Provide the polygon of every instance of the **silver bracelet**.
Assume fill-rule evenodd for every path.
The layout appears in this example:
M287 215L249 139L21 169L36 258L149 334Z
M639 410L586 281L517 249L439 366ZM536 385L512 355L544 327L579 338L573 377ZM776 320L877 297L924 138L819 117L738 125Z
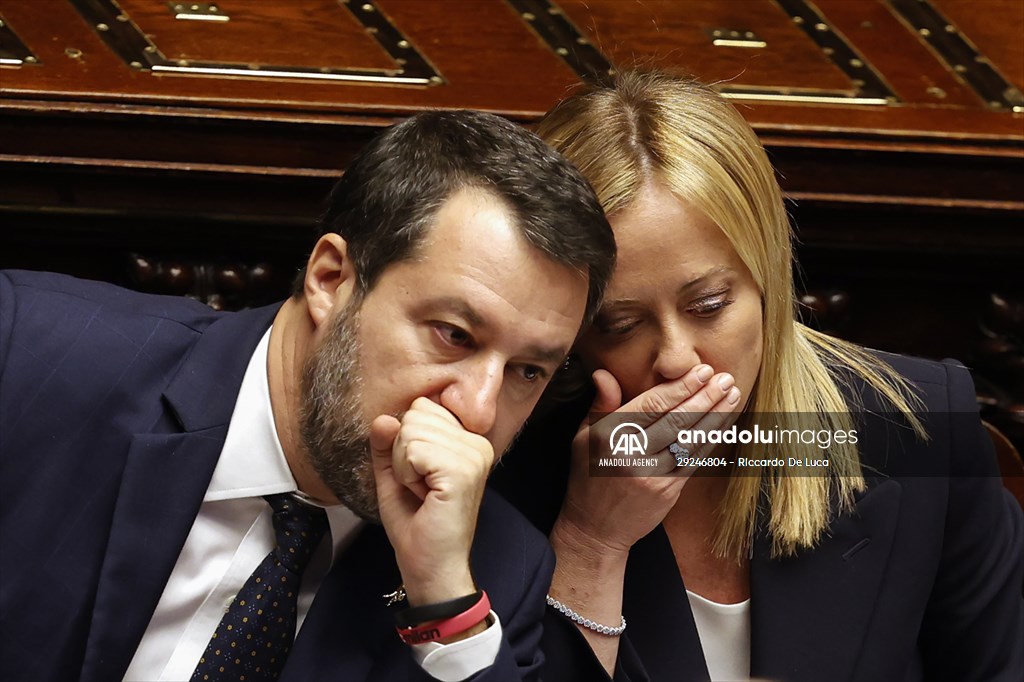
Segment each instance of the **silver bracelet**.
M548 594L546 600L547 604L555 609L574 622L586 628L604 635L611 636L620 636L626 628L626 621L624 617L621 617L621 624L617 627L613 627L597 623L580 615L564 604L553 598Z

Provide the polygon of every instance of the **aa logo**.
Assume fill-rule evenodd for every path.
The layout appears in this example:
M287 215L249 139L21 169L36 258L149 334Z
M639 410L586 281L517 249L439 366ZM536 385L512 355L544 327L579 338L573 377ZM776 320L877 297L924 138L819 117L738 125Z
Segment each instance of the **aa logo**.
M609 438L609 445L612 455L633 456L645 456L648 445L648 437L644 429L635 423L626 422L617 426L612 432Z

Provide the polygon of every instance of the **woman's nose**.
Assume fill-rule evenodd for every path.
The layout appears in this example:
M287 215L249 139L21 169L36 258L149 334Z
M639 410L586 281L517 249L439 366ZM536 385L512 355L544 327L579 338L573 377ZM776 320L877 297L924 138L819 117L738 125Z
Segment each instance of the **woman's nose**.
M672 326L663 330L653 367L654 371L661 380L668 381L676 379L682 376L693 367L702 362L696 350L694 340L686 330L679 326Z

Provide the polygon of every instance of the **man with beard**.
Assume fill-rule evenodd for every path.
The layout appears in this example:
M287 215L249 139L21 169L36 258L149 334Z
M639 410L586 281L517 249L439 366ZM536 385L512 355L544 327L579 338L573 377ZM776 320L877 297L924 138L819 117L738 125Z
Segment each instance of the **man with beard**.
M497 117L469 112L430 112L393 127L367 146L332 192L324 226L292 297L279 306L224 315L183 299L148 296L63 276L20 272L0 273L0 576L0 664L6 679L45 680L459 680L533 680L540 663L537 643L553 559L544 539L501 499L484 492L485 477L512 440L564 359L583 321L595 311L615 258L611 233L589 186L570 165L529 133Z

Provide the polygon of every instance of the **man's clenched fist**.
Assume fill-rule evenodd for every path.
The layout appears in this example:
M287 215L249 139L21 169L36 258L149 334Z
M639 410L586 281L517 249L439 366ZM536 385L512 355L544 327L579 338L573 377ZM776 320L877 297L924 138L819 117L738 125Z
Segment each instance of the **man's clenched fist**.
M420 396L399 419L385 414L372 421L370 438L380 517L394 550L411 606L440 602L469 594L476 590L469 568L469 555L486 480L494 460L494 449L485 437L466 431L448 409Z

